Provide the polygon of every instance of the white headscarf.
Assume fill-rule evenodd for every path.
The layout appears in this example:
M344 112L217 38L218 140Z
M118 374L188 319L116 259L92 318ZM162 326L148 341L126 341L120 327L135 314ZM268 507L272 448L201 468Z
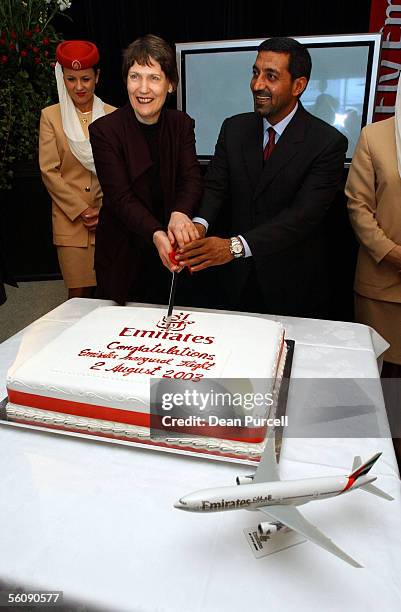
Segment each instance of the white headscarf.
M396 98L395 109L395 131L396 141L397 159L398 171L401 178L401 75L398 81L398 85Z
M66 89L61 66L57 61L55 68L55 73L63 127L70 149L73 154L85 168L96 174L92 150L89 138L86 138L81 127L73 102ZM105 115L104 104L100 98L94 95L92 114L92 122Z

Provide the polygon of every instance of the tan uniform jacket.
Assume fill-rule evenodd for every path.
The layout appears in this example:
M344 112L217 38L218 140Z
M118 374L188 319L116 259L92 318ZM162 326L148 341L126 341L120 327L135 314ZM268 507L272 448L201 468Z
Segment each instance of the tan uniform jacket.
M394 117L367 126L363 129L354 154L345 190L348 200L350 219L361 246L359 250L354 289L360 295L373 299L401 303L401 277L396 267L382 260L394 246L401 245L401 180L397 166Z
M84 226L80 215L88 207L101 207L102 193L97 177L83 166L71 152L62 126L60 104L55 104L42 110L40 123L39 146L39 160L43 181L52 199L52 209L53 241L55 245L62 246L84 247L95 242L95 232L91 232ZM105 110L108 114L116 109L112 106L105 104Z

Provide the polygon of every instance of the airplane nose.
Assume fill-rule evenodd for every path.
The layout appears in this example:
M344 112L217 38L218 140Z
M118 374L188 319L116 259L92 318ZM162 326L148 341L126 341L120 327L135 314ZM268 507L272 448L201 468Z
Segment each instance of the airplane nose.
M184 504L182 504L181 500L179 500L174 503L174 507L178 509L182 509L184 508Z

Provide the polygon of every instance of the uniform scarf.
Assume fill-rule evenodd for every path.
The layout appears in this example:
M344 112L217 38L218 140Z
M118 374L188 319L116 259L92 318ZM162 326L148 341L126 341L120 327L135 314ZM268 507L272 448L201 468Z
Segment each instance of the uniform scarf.
M70 149L73 154L84 167L96 174L92 150L89 138L86 138L81 127L73 102L66 89L62 69L57 61L55 68L55 73L60 106L63 129L67 139ZM105 115L104 104L100 98L94 95L92 114L92 122Z

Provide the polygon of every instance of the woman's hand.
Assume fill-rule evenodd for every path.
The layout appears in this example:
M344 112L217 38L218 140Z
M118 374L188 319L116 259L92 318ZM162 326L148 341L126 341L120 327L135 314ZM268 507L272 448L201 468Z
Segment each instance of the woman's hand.
M171 243L166 233L161 230L159 230L153 233L153 241L158 251L161 260L164 266L168 268L169 271L174 272L178 272L182 270L182 266L175 265L170 259L169 255L172 249Z
M82 220L85 227L90 231L95 231L98 223L99 209L93 207L89 207L83 211L80 216Z
M200 238L197 228L188 216L183 213L175 211L171 213L170 220L168 226L168 237L171 247L177 246L180 248L194 240Z

